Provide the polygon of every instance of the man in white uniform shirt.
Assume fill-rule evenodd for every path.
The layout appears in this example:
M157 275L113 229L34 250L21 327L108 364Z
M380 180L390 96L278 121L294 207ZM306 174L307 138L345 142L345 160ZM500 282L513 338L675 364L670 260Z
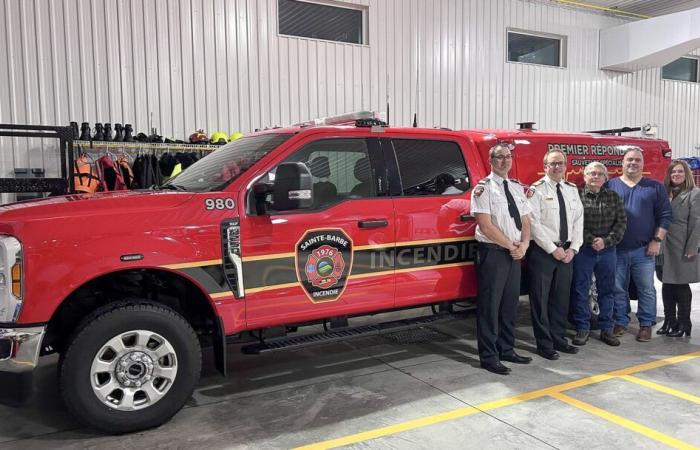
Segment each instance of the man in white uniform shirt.
M528 266L531 314L539 354L549 360L559 359L559 351L572 354L578 352L578 348L569 344L565 336L572 277L572 261L583 242L583 208L576 185L565 180L566 168L566 157L561 151L551 150L544 155L544 166L545 176L531 186L527 193L532 211L532 236L534 241L527 258Z
M475 237L478 243L477 270L478 289L477 298L477 336L480 361L483 368L494 373L505 375L511 370L500 361L522 364L528 364L532 359L514 353L514 326L520 290L521 264L530 242L530 209L521 185L516 181L507 179L507 175L512 166L511 145L498 143L491 148L489 154L492 172L478 183L472 191L471 212L476 218L477 225Z

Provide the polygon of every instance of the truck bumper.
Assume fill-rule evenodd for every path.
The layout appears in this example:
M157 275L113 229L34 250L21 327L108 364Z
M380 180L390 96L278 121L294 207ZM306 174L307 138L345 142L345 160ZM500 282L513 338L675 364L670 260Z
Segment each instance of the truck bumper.
M19 327L11 328L0 328L0 403L17 405L22 403L31 395L33 386L33 371L37 364L46 326L33 326L24 328Z

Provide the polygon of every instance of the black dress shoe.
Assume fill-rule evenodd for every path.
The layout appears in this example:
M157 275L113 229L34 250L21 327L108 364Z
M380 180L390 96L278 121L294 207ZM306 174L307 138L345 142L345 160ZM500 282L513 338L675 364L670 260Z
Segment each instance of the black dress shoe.
M521 356L515 353L514 353L510 355L504 355L500 357L500 361L505 361L517 364L528 364L532 361L532 357L527 357Z
M579 349L580 348L567 344L565 346L561 347L555 347L557 351L569 354L574 354L578 353Z
M482 363L481 366L484 369L493 373L501 375L506 375L512 370L499 362L498 362L490 364L486 364Z
M549 360L555 360L559 359L560 356L558 352L554 350L542 350L538 349L537 352L539 355Z

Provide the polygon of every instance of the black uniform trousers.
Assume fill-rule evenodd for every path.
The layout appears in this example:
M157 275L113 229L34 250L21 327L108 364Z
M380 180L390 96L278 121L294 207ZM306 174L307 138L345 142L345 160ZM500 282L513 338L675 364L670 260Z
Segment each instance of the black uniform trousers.
M572 276L572 263L565 264L546 252L533 241L527 259L527 267L530 295L529 293L532 320L534 333L538 349L546 351L559 349L568 345L565 334L569 304Z
M477 278L478 283L477 304L477 336L479 357L482 364L493 364L499 361L501 356L513 354L515 317L520 293L521 263L512 259L508 250L493 244L478 243Z

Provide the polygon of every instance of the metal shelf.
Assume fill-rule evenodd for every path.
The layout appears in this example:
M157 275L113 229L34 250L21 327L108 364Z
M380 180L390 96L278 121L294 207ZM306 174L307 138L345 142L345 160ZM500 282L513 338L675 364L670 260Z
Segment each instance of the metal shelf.
M178 151L200 151L211 152L220 148L221 145L180 144L176 143L158 143L136 142L120 142L98 141L91 141L77 140L72 143L76 148L98 150L141 150Z

